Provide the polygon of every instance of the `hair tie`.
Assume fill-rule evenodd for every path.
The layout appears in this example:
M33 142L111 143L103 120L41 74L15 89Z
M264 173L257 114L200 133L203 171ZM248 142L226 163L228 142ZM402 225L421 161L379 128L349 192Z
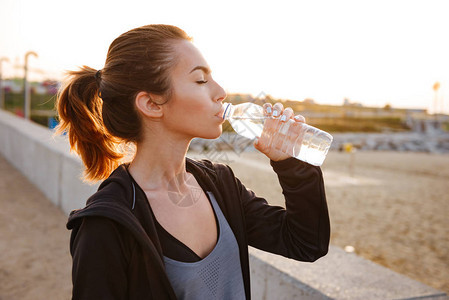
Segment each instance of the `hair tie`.
M98 82L101 78L101 74L102 70L101 69L97 71L95 75L95 78Z
M96 72L94 78L95 76L96 83L98 90L98 97L101 98L100 87L100 83L102 70L101 69Z

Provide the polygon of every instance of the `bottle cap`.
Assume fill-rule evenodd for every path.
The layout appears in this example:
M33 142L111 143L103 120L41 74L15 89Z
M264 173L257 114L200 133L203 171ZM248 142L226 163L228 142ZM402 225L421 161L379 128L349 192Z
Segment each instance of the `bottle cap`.
M231 103L223 103L223 113L222 117L225 121L226 120L229 118L231 110Z

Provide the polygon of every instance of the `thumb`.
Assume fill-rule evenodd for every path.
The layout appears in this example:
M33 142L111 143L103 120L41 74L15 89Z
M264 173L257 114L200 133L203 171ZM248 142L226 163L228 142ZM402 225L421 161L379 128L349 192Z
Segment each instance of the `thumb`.
M267 156L271 159L268 155L268 150L265 144L264 145L264 140L260 141L258 137L254 142L253 144L256 150L257 150L261 153Z
M258 149L259 145L259 138L256 138L253 144L256 149Z
M259 144L259 138L256 138L256 139L253 144L256 150L257 150L263 153L263 150L262 147L263 149L262 145L263 146L260 142Z

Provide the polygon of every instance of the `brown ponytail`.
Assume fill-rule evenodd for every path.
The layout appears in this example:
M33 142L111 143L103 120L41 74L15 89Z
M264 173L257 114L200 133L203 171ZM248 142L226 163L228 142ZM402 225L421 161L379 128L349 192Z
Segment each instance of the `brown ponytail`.
M133 102L135 97L141 90L169 97L171 90L169 71L175 64L177 60L173 46L175 40L192 40L184 31L174 26L168 25L147 25L126 32L113 41L109 49L105 65L101 72L86 66L77 71L68 72L69 77L59 94L56 103L60 122L56 129L56 134L67 132L72 150L80 155L86 168L84 176L85 181L97 181L107 178L114 169L121 163L125 155L124 148L125 143L135 143L141 141L141 132L142 122Z
M104 178L108 176L110 170L116 167L123 154L119 152L117 148L118 140L109 134L104 125L102 118L102 101L98 96L98 90L95 77L97 71L91 68L84 66L78 71L69 72L71 79L68 85L64 87L58 98L57 105L60 122L55 133L60 134L65 131L68 133L71 149L77 152L81 157L86 167L85 178L93 181L97 178Z

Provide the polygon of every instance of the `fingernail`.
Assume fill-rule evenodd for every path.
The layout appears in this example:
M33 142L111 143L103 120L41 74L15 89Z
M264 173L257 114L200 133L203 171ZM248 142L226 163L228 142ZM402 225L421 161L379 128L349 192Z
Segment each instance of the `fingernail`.
M278 116L279 112L276 110L273 111L273 116L276 117Z
M286 116L284 115L283 114L280 120L282 121L286 121Z
M272 111L271 107L269 105L266 109L267 113L271 113Z

